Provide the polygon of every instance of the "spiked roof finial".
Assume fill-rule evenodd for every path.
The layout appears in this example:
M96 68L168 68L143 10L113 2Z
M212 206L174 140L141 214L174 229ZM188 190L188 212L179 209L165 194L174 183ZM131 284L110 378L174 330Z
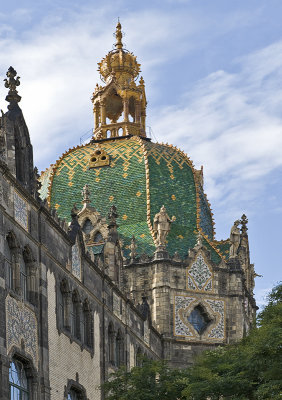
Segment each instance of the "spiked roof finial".
M122 37L121 25L119 21L119 20L118 18L118 23L117 23L115 35L116 37L116 41L115 46L117 49L121 49L123 48Z

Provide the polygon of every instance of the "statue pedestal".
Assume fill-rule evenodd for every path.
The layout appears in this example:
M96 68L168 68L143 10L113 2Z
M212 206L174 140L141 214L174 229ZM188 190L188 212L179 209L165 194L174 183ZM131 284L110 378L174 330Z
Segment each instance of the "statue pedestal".
M154 260L165 259L169 259L169 255L165 247L160 245L160 247L159 245L154 253Z

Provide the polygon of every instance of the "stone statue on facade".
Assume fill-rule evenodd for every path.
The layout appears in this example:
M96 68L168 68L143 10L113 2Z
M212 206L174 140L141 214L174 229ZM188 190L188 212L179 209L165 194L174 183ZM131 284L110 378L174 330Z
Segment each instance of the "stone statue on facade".
M229 257L232 258L236 257L238 254L238 250L240 243L240 230L238 227L238 225L240 224L240 220L236 220L233 225L231 229L230 237L231 247L230 245Z
M136 247L137 249L135 237L134 235L131 240L130 249L130 257L133 261L134 257L135 259L137 254L136 251Z
M155 215L154 219L153 230L157 237L157 245L163 247L167 246L166 245L166 240L169 230L170 232L170 227L171 223L175 221L176 218L174 216L170 219L166 211L166 209L163 204L160 210L160 212Z
M81 194L83 198L83 203L90 203L90 193L89 186L86 184L83 188Z

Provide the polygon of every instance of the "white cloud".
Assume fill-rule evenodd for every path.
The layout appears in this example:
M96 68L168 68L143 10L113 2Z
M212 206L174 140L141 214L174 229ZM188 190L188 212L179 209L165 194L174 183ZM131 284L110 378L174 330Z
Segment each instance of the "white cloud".
M216 199L222 206L228 204L229 210L245 195L244 201L251 201L255 199L259 190L263 189L265 183L263 179L274 170L282 167L281 149L282 145L282 119L281 108L282 92L281 88L282 62L280 56L282 48L282 41L240 59L238 72L229 73L225 71L218 71L211 74L197 84L194 89L184 95L179 104L155 111L156 118L151 117L154 132L162 132L162 140L176 143L188 153L197 165L204 164L207 191L211 199Z

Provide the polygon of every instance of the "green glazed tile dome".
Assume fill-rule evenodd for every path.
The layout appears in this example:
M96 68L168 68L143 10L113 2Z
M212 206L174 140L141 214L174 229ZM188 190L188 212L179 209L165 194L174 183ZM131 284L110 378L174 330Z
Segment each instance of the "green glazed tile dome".
M212 258L216 263L221 260L218 249L213 243L213 222L209 205L201 187L197 182L196 173L190 160L184 153L172 146L150 142L135 136L100 142L99 147L110 156L110 166L89 169L90 156L98 148L98 143L92 143L77 147L68 151L52 166L41 175L41 197L46 198L52 208L56 208L59 216L70 222L70 211L76 202L78 209L82 199L81 193L84 185L88 183L91 194L91 203L103 216L107 216L110 206L114 204L117 208L119 216L118 221L118 230L124 244L124 252L128 253L128 249L132 235L136 238L138 255L144 253L152 255L155 250L154 238L152 232L153 218L160 208L164 204L170 217L175 216L176 220L171 225L171 229L167 238L167 251L172 255L177 251L181 257L186 256L189 248L195 247L197 231L201 230L205 235L205 243L212 251Z

